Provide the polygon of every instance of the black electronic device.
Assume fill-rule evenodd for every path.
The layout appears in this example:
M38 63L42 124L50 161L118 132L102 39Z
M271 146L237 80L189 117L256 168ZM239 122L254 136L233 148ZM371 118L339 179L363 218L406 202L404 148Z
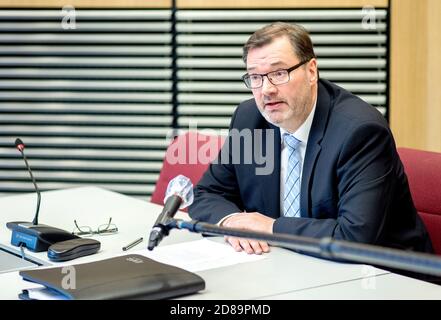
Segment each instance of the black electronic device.
M48 258L52 261L58 262L72 260L80 257L89 255L97 253L101 247L101 243L97 240L84 238L79 238L55 243L48 248Z
M53 243L67 240L80 238L79 237L67 231L61 229L38 223L39 210L40 206L41 196L40 192L24 152L25 145L21 139L16 139L15 144L16 147L20 152L24 160L37 194L37 207L33 222L25 222L21 221L9 222L5 225L12 231L11 244L15 246L23 246L34 252L46 251Z
M11 244L15 246L23 246L34 252L46 251L52 244L62 241L73 239L77 239L80 237L61 229L41 224L34 225L33 223L27 222L17 221L15 222L8 222L6 225L8 229L12 230Z

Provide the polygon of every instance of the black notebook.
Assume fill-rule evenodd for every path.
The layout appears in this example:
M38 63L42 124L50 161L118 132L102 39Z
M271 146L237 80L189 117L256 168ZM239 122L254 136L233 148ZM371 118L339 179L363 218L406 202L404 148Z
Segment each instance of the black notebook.
M65 298L70 299L163 299L195 293L205 288L205 281L196 274L177 267L161 263L140 255L132 254L89 263L74 265L66 267L59 267L21 271L19 273L25 280L41 284ZM18 296L23 299L31 298L26 289Z

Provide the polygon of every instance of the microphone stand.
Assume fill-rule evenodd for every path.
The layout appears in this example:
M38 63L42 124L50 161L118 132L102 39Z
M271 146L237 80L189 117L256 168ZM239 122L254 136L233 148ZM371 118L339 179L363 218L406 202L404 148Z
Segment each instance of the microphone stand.
M37 205L36 212L34 218L32 222L33 225L37 225L39 224L38 221L39 212L41 200L41 194L35 179L33 175L32 171L28 163L27 158L23 151L24 147L19 147L21 148L18 148L24 160L26 167L27 168L31 178L33 184L37 194Z
M169 219L165 225L168 230L175 228L188 230L192 232L213 235L229 236L267 241L270 244L314 254L326 259L341 260L387 267L408 271L436 276L441 276L441 258L432 254L412 252L396 249L339 240L335 240L329 237L319 239L315 238L285 234L273 234L223 227L211 224L195 221L186 221L178 219Z
M67 240L79 238L79 237L67 231L38 223L41 198L41 194L24 152L25 146L21 139L17 138L15 142L15 146L20 152L24 160L27 169L29 173L37 195L37 206L35 215L32 223L28 222L20 221L7 222L6 227L12 231L11 238L11 244L22 248L23 246L34 252L46 251L52 244Z

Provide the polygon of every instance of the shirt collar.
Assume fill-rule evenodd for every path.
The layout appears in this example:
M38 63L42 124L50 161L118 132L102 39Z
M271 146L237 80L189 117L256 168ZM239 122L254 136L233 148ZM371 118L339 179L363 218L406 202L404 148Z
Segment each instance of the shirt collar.
M293 133L292 134L295 138L299 140L306 145L308 140L309 134L312 124L315 112L317 100L316 98L313 108L307 118L301 126ZM281 137L282 145L283 143L283 137L285 133L291 134L289 132L282 128L280 128Z

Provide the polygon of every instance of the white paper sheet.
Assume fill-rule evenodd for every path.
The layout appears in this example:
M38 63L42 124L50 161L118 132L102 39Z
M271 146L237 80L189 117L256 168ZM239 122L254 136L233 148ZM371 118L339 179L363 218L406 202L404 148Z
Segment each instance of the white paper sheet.
M261 260L266 258L266 255L247 254L246 252L236 252L230 245L216 242L204 239L192 241L155 248L153 251L143 250L134 253L143 255L160 262L167 264L176 266L189 271L193 272L217 268L243 263Z

